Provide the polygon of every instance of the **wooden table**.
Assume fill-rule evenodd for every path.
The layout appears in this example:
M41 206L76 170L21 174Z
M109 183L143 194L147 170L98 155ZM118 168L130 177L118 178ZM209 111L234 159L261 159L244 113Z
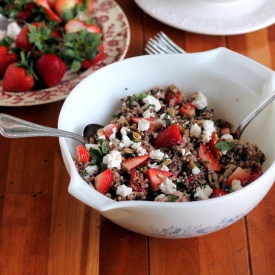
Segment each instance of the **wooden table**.
M68 194L69 177L62 160L57 138L6 139L0 136L0 229L0 274L7 275L64 275L138 275L195 274L212 275L230 275L237 274L270 275L275 274L275 212L274 208L275 194L275 185L261 203L243 219L223 230L198 238L172 240L152 238L133 233L114 224L101 216L94 210L88 207ZM132 0L116 0L127 15L131 29L131 41L127 57L143 55L146 41L161 30L168 34L171 38L188 52L198 52L221 47L225 47L247 56L275 70L275 25L249 34L230 36L213 36L190 33L172 28L153 19L144 13ZM63 101L53 103L28 107L0 107L0 112L10 114L37 123L51 127L56 127L58 117Z

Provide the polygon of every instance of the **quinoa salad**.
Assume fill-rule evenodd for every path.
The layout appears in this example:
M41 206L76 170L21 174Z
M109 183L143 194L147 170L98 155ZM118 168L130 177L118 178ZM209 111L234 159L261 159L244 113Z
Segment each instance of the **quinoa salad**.
M225 195L243 188L258 178L262 173L262 166L265 160L265 155L256 145L235 139L232 131L234 126L224 119L216 118L214 110L208 108L206 96L201 92L195 92L190 96L173 84L167 87L158 87L139 94L131 95L121 99L121 110L115 114L109 124L98 130L96 134L90 138L89 142L86 146L80 145L76 147L77 155L74 161L80 176L93 188L104 195L117 201L134 200L141 200L167 202L185 202L209 199Z

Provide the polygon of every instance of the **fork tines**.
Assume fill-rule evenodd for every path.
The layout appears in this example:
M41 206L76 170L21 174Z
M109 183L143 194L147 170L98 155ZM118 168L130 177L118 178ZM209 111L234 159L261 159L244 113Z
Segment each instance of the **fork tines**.
M154 38L150 38L145 48L145 51L149 54L160 54L179 53L185 53L185 51L176 44L165 34L162 31L158 33L157 34Z

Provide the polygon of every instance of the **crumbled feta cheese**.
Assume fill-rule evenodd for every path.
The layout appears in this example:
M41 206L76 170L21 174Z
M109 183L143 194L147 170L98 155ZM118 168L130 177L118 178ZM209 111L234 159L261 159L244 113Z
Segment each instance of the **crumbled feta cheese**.
M147 120L143 119L141 119L138 124L138 131L146 131L150 128L150 124Z
M159 119L157 119L157 123L161 124L162 125L166 125L167 123L167 119L170 119L170 115L169 115L165 113L161 114Z
M148 105L152 106L152 110L153 108L156 112L160 110L161 109L161 105L158 99L157 100L154 96L148 95L147 97L143 98L143 102Z
M124 197L125 197L131 194L132 192L132 188L130 187L125 186L127 185L121 184L123 185L119 185L117 188L116 194L121 196Z
M173 183L171 179L165 178L162 183L161 183L159 187L160 187L161 191L166 194L174 194L176 190L176 184Z
M183 148L181 151L182 155L184 156L186 152L187 151Z
M205 108L207 105L207 99L201 92L197 92L193 95L193 99L192 104L195 105L196 108L200 110Z
M160 170L165 171L169 171L169 169L166 165L162 164L160 168Z
M159 201L166 197L166 195L164 194L159 194L159 195L155 197L154 201Z
M228 134L224 134L226 135L221 136L221 139L228 140L233 140L234 139L232 135Z
M113 142L117 142L120 141L116 138L116 134L117 130L115 126L113 129L112 127L112 133L109 137L109 139L111 143Z
M132 149L136 150L137 154L140 156L147 154L146 148L145 150L141 145L141 142L136 142L138 143L134 143L131 147Z
M103 163L107 165L109 169L110 168L116 168L120 169L121 166L120 165L122 161L121 155L119 151L114 150L110 152L110 153L103 157Z
M213 132L217 131L216 130L214 126L214 122L210 120L204 120L203 123L203 127L204 131L203 132L203 136L202 140L204 144L210 141L212 133Z
M199 138L201 134L201 130L200 126L196 123L195 123L191 126L190 131L190 137L194 137Z
M155 117L155 115L151 110L147 110L143 112L143 118L148 118Z
M124 147L129 147L133 144L135 143L131 140L130 139L128 136L124 135L123 137L122 135L122 142L124 145Z
M198 187L197 186L196 191L194 195L194 196L196 200L205 200L209 198L213 192L212 188L208 185L207 184L204 188Z
M85 169L87 173L91 176L97 173L98 173L99 169L100 168L96 165L90 165L92 166L87 166Z
M21 29L17 23L13 22L9 24L8 23L6 36L11 38L15 40L21 31Z
M192 174L196 175L200 173L200 169L196 166L193 168L192 169Z
M232 185L230 191L233 192L243 188L241 184L241 181L236 179L234 179L231 184Z
M150 153L150 157L151 159L162 160L164 156L164 153L159 150L161 149L156 149L158 150L152 150Z

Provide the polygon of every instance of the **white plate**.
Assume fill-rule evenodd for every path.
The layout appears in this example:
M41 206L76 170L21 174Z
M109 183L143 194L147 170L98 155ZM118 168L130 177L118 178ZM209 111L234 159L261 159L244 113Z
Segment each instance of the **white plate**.
M65 99L72 89L82 80L88 75L102 67L119 60L123 59L127 52L130 41L130 30L128 21L124 13L118 4L112 0L96 0L95 3L95 8L93 12L94 16L102 27L104 38L103 42L105 54L102 62L84 72L76 73L67 72L59 85L52 88L41 90L19 93L6 92L2 90L1 81L0 84L0 106L27 106L43 104Z
M154 18L166 24L179 29L196 33L215 35L230 35L247 33L267 27L275 22L275 0L135 0L141 9Z

